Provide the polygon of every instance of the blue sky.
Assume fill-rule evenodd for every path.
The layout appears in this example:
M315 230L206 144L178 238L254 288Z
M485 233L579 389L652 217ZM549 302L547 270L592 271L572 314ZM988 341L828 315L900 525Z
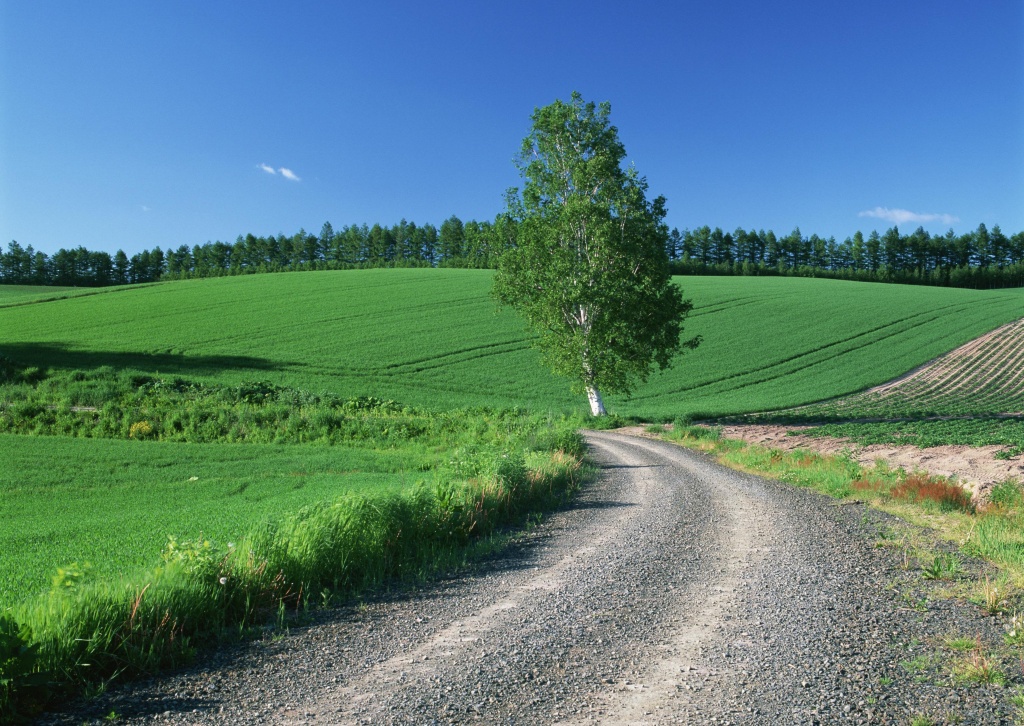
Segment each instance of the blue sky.
M1024 230L1024 4L1017 0L829 3L813 2L544 3L66 2L0 0L0 238L47 251L80 245L109 252L234 239L240 233L277 234L357 223L493 218L502 208L504 190L519 181L512 162L535 108L579 90L587 100L612 102L612 122L652 193L668 197L669 225L760 228L846 237L855 231L888 228L968 231L982 222L1010 233Z

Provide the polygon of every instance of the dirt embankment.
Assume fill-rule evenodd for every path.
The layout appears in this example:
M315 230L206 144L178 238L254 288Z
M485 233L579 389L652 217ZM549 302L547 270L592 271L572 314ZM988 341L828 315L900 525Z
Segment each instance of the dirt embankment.
M890 468L902 468L908 472L924 472L935 476L952 477L971 490L973 497L984 497L994 484L1011 479L1024 482L1024 455L1005 460L996 459L995 454L1007 447L998 445L981 447L950 445L926 448L880 444L864 446L845 438L817 437L789 433L805 430L810 426L755 425L724 425L721 430L724 437L783 451L805 450L832 456L847 454L860 463L869 466L883 460ZM633 436L657 438L638 425L617 429L621 433Z
M927 448L905 445L878 444L863 446L844 438L820 438L803 435L789 435L789 431L800 431L810 427L770 425L730 425L722 428L722 436L785 451L804 449L827 455L849 454L860 463L870 465L880 460L893 468L902 468L909 472L920 471L939 476L954 477L961 483L969 487L975 497L981 496L996 483L1012 478L1024 480L1024 457L1019 456L1008 460L995 459L995 454L1006 447L998 445L978 447L962 445L947 445Z

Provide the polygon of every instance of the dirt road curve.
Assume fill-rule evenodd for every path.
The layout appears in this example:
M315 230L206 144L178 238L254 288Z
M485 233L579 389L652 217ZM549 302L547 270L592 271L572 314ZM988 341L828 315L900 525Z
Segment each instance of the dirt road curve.
M918 712L970 723L1011 723L1003 689L955 685L942 665L931 662L941 636L998 627L968 605L944 601L914 610L905 595L921 578L898 567L899 551L875 547L880 531L894 525L882 516L783 485L726 470L697 455L666 443L594 432L587 436L602 475L570 509L554 516L507 553L466 575L399 599L319 615L317 622L281 638L251 643L188 672L118 690L87 707L94 716L116 711L122 722L337 724L438 723L906 723ZM82 710L55 720L81 723Z

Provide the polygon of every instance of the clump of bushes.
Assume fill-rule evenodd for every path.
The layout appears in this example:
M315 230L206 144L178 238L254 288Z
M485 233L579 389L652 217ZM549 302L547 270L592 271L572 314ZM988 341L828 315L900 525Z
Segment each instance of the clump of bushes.
M852 490L858 492L882 494L890 498L918 504L936 506L941 512L956 511L970 513L975 512L975 504L970 493L958 484L941 477L933 477L919 472L899 477L895 482L876 478L860 477L851 483Z
M524 410L465 409L440 413L419 410L388 400L371 397L344 398L327 392L316 393L260 381L247 381L236 385L206 384L179 378L161 378L116 371L106 366L88 372L72 371L47 376L33 384L0 385L0 433L150 440L192 443L317 443L329 445L357 444L383 448L403 447L413 440L454 447L466 442L490 444L512 434L535 432L538 447L547 450L552 443L549 437L561 435L559 426L539 427Z

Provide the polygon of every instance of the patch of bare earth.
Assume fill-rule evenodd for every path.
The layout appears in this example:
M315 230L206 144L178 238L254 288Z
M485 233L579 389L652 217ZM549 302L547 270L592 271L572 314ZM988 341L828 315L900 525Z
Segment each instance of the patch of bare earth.
M952 445L924 448L908 445L875 444L866 446L857 444L845 438L820 438L797 434L789 435L791 431L805 430L810 427L770 425L731 425L722 427L722 435L727 438L736 439L770 448L788 451L798 449L809 450L826 455L848 454L855 460L868 466L880 460L893 468L902 468L909 472L919 471L938 476L954 477L961 483L969 487L975 496L981 496L996 483L1012 478L1024 479L1024 456L1006 460L995 459L995 454L1006 447L998 445L979 447Z

